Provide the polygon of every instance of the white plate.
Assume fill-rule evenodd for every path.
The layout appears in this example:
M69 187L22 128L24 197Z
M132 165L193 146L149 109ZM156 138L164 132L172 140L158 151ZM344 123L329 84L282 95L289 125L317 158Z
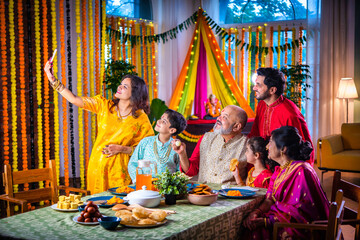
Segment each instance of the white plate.
M124 226L134 228L150 228L160 226L166 224L168 220L166 219L161 222L154 224L145 225L133 224L130 225L126 224L121 224Z
M75 216L72 220L77 223L79 224L86 225L97 225L100 223L98 222L81 222L77 221L78 217L82 216L80 215L76 215L78 216ZM105 215L103 215L101 216L105 217Z
M52 206L51 204L51 208L58 211L67 212L72 212L79 211L78 208L74 209L61 209L57 208L57 204L53 204Z

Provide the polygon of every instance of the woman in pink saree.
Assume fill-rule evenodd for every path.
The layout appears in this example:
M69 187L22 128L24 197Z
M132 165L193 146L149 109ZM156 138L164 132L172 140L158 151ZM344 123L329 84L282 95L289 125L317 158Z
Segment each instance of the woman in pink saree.
M270 180L270 184L264 201L259 208L250 213L243 223L244 227L251 231L246 231L247 239L272 239L272 234L273 224L276 222L308 223L316 220L324 220L328 219L329 209L329 203L319 181L315 171L309 163L305 162L309 158L312 151L311 144L302 140L296 128L288 126L284 126L273 131L271 135L270 141L267 146L269 158L280 164L276 169ZM305 239L309 237L309 233L301 230L288 228L282 228L279 232L278 239Z

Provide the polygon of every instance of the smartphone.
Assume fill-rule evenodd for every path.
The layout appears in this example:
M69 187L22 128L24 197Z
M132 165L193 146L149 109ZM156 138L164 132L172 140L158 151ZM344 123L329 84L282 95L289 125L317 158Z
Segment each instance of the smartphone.
M52 63L55 57L57 50L58 49L55 49L52 56L49 61L51 62L49 63Z

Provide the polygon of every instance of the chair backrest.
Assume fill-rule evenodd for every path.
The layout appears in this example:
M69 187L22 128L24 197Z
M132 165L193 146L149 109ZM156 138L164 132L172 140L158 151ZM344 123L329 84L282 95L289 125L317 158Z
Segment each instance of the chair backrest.
M341 235L340 225L341 225L343 219L344 213L345 202L343 199L343 192L341 189L337 191L336 196L336 201L331 203L330 207L328 223L326 234L326 238L327 240L331 240L335 239Z
M352 150L359 149L360 149L360 140L359 142L360 136L360 123L343 123L341 127L341 133L343 144L344 149Z
M336 192L340 189L344 190L343 191L344 197L354 201L358 203L358 207L357 211L349 208L345 207L344 219L360 219L360 186L354 184L349 182L342 179L341 178L341 172L339 171L335 171L334 174L332 190L331 197L331 201L334 201L336 197ZM351 224L356 228L355 235L355 239L360 240L360 235L359 224Z
M46 200L50 200L54 203L56 203L58 199L57 195L58 191L56 175L55 160L50 160L49 162L50 168L35 169L20 171L13 172L9 164L5 164L4 169L3 177L3 181L5 189L5 192L8 196L13 198L26 200L30 203L38 202ZM47 187L25 191L15 192L13 190L13 185L23 184L28 183L39 182L44 181L49 182L49 186Z

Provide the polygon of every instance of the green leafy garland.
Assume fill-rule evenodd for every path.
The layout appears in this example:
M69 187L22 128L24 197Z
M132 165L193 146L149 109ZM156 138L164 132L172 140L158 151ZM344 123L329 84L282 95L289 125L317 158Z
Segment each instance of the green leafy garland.
M155 42L158 43L162 40L162 44L168 41L168 36L171 40L176 38L178 33L188 29L189 26L193 25L196 21L199 13L203 15L208 24L221 39L226 38L225 41L229 41L233 42L235 39L235 37L230 34L223 28L216 23L207 13L200 9L183 22L177 26L165 32L159 34L151 35L140 35L122 34L121 31L113 29L109 26L107 29L107 33L111 39L113 37L117 40L119 40L125 43L129 40L133 46L140 43L143 44ZM251 44L251 45L244 41L236 39L235 44L237 46L241 45L241 51L244 47L248 51L254 52L256 54L257 52L261 53L264 52L267 56L269 49L273 52L277 51L279 53L280 51L283 52L288 49L294 49L299 47L300 43L304 44L307 40L306 35L301 37L292 41L292 42L278 46L272 47L259 47Z

